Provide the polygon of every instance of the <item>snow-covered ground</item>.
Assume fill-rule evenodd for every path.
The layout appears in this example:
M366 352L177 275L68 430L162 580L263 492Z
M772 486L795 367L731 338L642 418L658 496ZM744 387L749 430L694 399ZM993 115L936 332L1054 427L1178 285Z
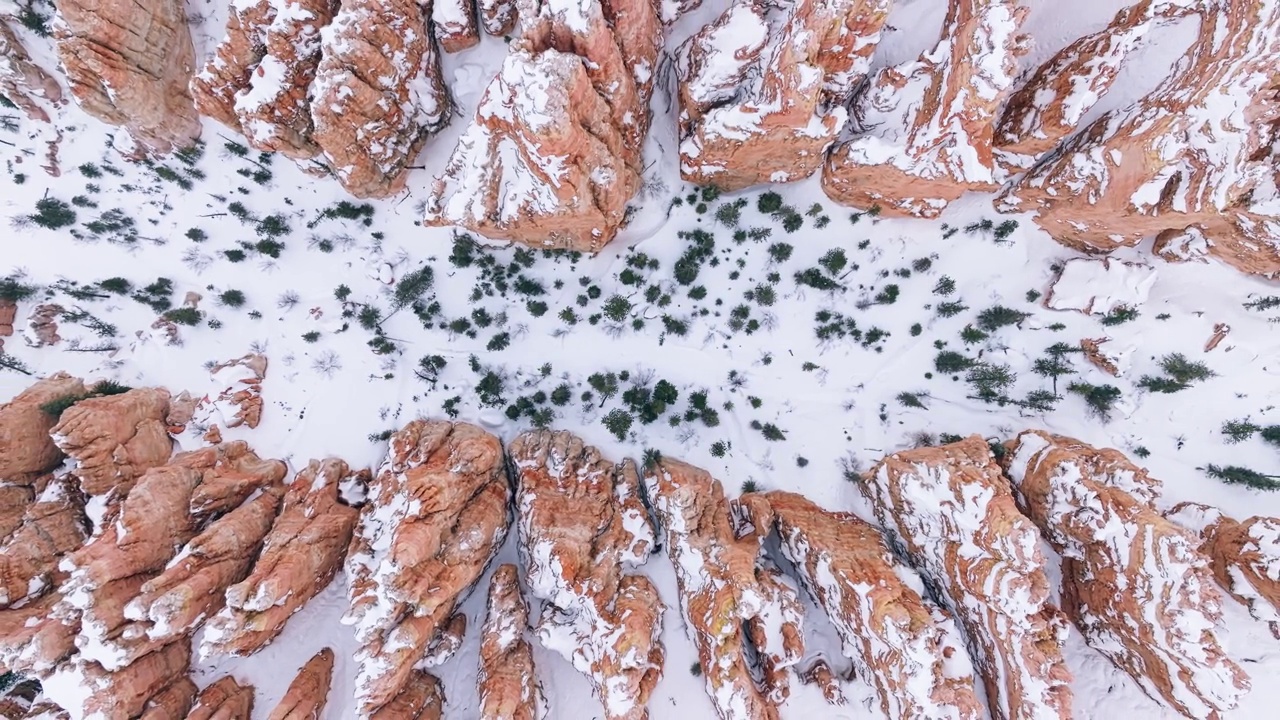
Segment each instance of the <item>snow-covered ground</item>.
M206 392L209 364L259 350L269 357L262 425L223 432L299 469L311 458L338 455L354 465L376 466L386 448L379 435L419 416L442 417L448 409L509 439L538 418L577 433L616 460L652 448L710 469L734 495L746 484L801 492L828 508L865 511L845 471L867 468L884 454L952 434L1008 438L1026 426L1041 427L1127 452L1166 484L1163 508L1188 499L1219 506L1233 516L1280 515L1280 495L1222 483L1198 469L1212 463L1280 474L1280 449L1256 437L1231 445L1220 429L1228 419L1280 424L1280 311L1245 307L1280 288L1213 263L1172 265L1150 256L1149 244L1115 255L1154 266L1155 279L1133 320L1104 326L1104 317L1041 307L1056 266L1076 256L1021 217L996 215L989 196L970 195L936 221L884 220L827 202L814 180L773 188L784 210L763 214L761 190L713 198L681 183L676 170L674 106L659 92L642 207L621 237L595 257L552 256L501 246L469 248L448 230L424 229L417 222L431 173L442 165L504 53L502 39L486 38L479 47L444 59L462 114L426 146L407 193L350 219L321 215L346 198L335 182L303 175L285 159L235 154L233 133L206 120L203 156L189 165L173 157L153 167L124 163L109 146L113 131L71 107L59 116L61 178L40 170L51 133L4 109L18 127L0 131L5 168L0 273L53 291L49 301L82 309L115 332L62 322L59 347L28 348L20 329L35 302L21 303L18 333L3 348L39 375L61 369L89 377ZM298 667L323 645L338 655L327 718L354 718L351 629L337 622L346 604L341 576L257 656L200 666L201 685L229 672L259 688L254 718L266 718ZM1073 632L1068 649L1077 718L1146 720L1170 716ZM677 609L673 570L663 555L644 566L673 610L666 615L667 673L652 697L653 717L712 716ZM1280 650L1264 625L1228 599L1229 652L1254 676L1255 688L1231 719L1271 717L1280 695L1267 678L1280 671ZM1116 7L1108 0L1037 4L1025 28L1037 41L1028 68L1074 38L1102 26ZM895 9L877 65L909 59L934 42L944 2L909 0ZM586 677L534 642L541 680L556 719L599 717ZM474 683L484 592L465 604L473 634L458 656L440 669L452 719L477 717ZM1109 348L1133 348L1125 374L1112 379L1074 353L1062 357L1072 370L1054 381L1032 370L1052 344L1110 336ZM1091 115L1150 89L1183 47L1187 28L1177 26L1130 65L1117 88ZM1017 376L996 394L1020 402L1039 389L1045 410L981 400L963 372L940 372L934 365L941 351L954 351ZM166 277L175 308L189 291L203 295L197 326L180 326L178 345L151 328L157 311L130 296ZM846 689L851 706L828 708L815 688L797 687L782 717L875 718L870 685L856 679ZM1154 393L1137 385L1170 352L1206 363L1216 375L1177 393ZM616 436L603 422L629 411L623 394L639 382L653 389L663 379L678 389L676 401ZM225 8L192 1L198 55L205 58L221 35ZM1066 387L1076 382L1116 386L1120 397L1106 422ZM23 220L45 196L70 203L75 224L53 231ZM432 268L432 286L416 296L430 321L417 317L399 280L424 267ZM677 24L670 47L724 9L724 0L712 1ZM979 333L979 314L998 305L1028 315L1019 322ZM834 634L815 609L810 614L811 648L837 649ZM0 400L16 394L31 378L0 371ZM118 207L132 229L85 226ZM360 319L372 320L378 308L384 339L377 354ZM48 41L23 35L36 58L51 67ZM93 286L114 277L128 280L133 290L121 295ZM1202 350L1219 322L1231 332L1213 352ZM419 361L433 355L446 361L433 383ZM1097 297L1128 297L1124 288L1099 287ZM75 298L66 291L86 288L98 297ZM517 560L510 540L499 561Z

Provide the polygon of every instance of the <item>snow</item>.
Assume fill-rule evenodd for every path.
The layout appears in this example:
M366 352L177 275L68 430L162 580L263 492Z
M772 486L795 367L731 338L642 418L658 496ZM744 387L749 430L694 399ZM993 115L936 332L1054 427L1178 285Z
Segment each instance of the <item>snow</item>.
M1106 315L1119 308L1140 308L1145 304L1157 279L1157 270L1150 265L1117 261L1109 259L1073 258L1064 263L1060 276L1054 281L1046 301L1047 307L1057 310L1069 310Z

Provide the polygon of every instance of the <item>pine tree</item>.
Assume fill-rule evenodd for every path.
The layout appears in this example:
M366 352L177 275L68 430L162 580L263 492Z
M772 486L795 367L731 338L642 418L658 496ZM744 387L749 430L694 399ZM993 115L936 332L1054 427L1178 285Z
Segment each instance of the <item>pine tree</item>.
M1244 467L1231 465L1227 466L1219 466L1212 463L1200 469L1210 476L1230 484L1240 484L1257 489L1271 491L1280 490L1280 476L1268 475Z

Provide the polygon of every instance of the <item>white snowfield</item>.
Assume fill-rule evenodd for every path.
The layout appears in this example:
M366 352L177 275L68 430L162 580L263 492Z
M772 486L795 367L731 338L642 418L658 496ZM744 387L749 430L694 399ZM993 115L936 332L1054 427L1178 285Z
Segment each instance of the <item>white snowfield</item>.
M420 417L442 418L451 410L509 440L532 423L516 402L530 397L553 427L571 430L612 459L638 458L649 448L707 469L735 496L746 487L798 491L827 508L876 519L846 474L868 469L885 455L952 434L1006 439L1031 426L1120 450L1164 482L1163 502L1201 501L1233 517L1280 516L1280 494L1222 482L1201 471L1212 463L1280 476L1280 448L1255 435L1233 444L1220 430L1227 420L1280 426L1280 299L1280 285L1234 272L1216 261L1172 264L1151 255L1149 240L1112 258L1152 267L1150 274L1078 272L1080 254L1056 243L1025 216L996 214L991 195L967 195L934 220L885 220L828 202L815 179L705 199L680 182L675 102L662 67L637 210L618 238L595 257L547 256L506 247L455 247L454 231L419 226L430 180L441 170L509 49L502 39L485 36L477 47L441 59L459 106L454 120L426 144L402 196L372 203L368 218L321 215L347 197L334 180L307 176L282 157L239 156L229 130L207 120L203 156L189 165L170 157L153 168L123 161L112 147L126 137L70 106L59 110L53 127L31 124L18 112L1 107L0 273L42 289L22 303L3 352L39 376L63 369L83 377L203 393L211 385L207 367L254 351L270 358L260 427L222 430L226 440L246 439L262 457L284 458L295 472L313 458L339 456L355 467L377 467L387 447L378 435ZM247 658L193 658L193 678L202 688L228 673L257 688L253 720L265 720L299 668L322 647L333 647L337 662L324 720L356 719L357 628L341 622L350 601L342 573L262 651ZM664 600L665 673L649 701L653 720L715 717L679 610L674 570L664 551L631 571L650 576ZM1161 720L1174 717L1069 627L1064 648L1077 720ZM1280 707L1280 651L1265 622L1224 594L1221 639L1229 655L1253 677L1254 689L1221 720L1271 719ZM1032 47L1019 72L1033 67L1076 38L1103 27L1118 8L1115 0L1028 2ZM1168 71L1192 34L1180 25L1150 29L1150 41L1123 67L1113 89L1083 115L1084 124L1151 91ZM895 3L871 70L912 61L937 43L945 2L902 0ZM604 716L587 677L529 633L551 720L586 720ZM432 670L445 684L448 720L478 718L475 685L484 591L462 604L471 632L454 658ZM817 687L793 682L782 720L885 719L871 683L861 677L841 682L848 705L828 706ZM1043 375L1046 347L1106 336L1128 352L1126 373L1113 379L1071 351L1062 356L1069 373ZM170 343L143 297L164 277L175 308L187 292L200 293L199 320ZM823 655L842 676L848 669L835 628L806 596L806 660ZM1162 376L1161 359L1174 352L1207 365L1215 374L1173 394L1146 390L1140 379ZM983 402L963 370L936 367L943 351L1008 371L999 402ZM667 380L680 395L651 422L643 422L622 397L630 388ZM208 58L223 32L226 3L192 5L197 60ZM44 301L63 305L58 345L31 347L25 320ZM439 303L426 324L411 303L396 309L397 282L425 265L434 272L419 309ZM727 0L708 0L671 26L667 52L726 9ZM89 691L75 671L61 671L46 682L47 694L73 708ZM1113 386L1121 396L1106 422L1069 385ZM44 197L63 201L77 219L51 230L28 221ZM692 281L683 283L676 266L701 230L714 242ZM1057 267L1070 269L1056 297L1074 307L1092 297L1094 314L1053 311L1043 306ZM791 230L757 205L764 191L776 192L802 222ZM359 313L376 306L390 351L375 354ZM979 314L998 305L1027 315L1020 321L980 331ZM50 43L15 25L36 62L56 67ZM23 373L0 369L0 399L8 400L33 380ZM1098 313L1119 302L1134 307L1136 319L1106 326ZM275 216L287 226L272 251L258 221ZM1057 588L1060 557L1041 541L1050 585ZM588 377L613 372L618 380L613 394L594 389ZM632 415L620 438L603 423L616 411ZM58 135L59 178L40 168ZM513 532L494 562L520 562ZM1216 350L1202 349L1220 322L1232 329ZM1057 397L1051 407L1018 403L1037 390ZM834 290L796 282L801 273L828 279ZM494 268L511 268L504 293L494 286ZM501 381L495 401L480 380L490 372ZM125 294L101 289L113 277L131 283ZM716 420L691 405L699 390ZM1018 224L998 237L991 228L1008 219ZM428 370L420 361L433 355L445 363Z

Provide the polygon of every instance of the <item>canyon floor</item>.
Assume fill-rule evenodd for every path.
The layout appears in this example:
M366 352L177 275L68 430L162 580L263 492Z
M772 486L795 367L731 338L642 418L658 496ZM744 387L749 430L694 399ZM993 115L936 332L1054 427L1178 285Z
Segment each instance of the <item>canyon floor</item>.
M0 275L36 291L19 302L14 335L4 338L0 401L52 372L201 394L224 389L210 367L252 352L268 357L260 425L221 431L298 470L314 457L339 456L355 467L376 467L387 452L387 435L415 418L454 418L478 424L507 441L534 425L570 430L617 461L653 450L709 470L732 496L754 489L796 491L828 509L873 516L850 479L890 453L974 434L1003 441L1032 426L1120 450L1164 482L1163 509L1184 501L1208 503L1236 517L1280 516L1280 492L1214 477L1209 466L1253 469L1280 491L1280 448L1255 433L1232 438L1229 424L1280 425L1280 288L1214 261L1170 264L1151 254L1151 242L1112 253L1111 271L1058 244L1025 216L997 214L990 195L968 193L936 220L889 219L828 201L816 179L722 194L680 182L673 97L660 83L645 157L649 167L629 225L597 255L549 253L423 226L422 188L442 165L466 122L456 122L429 141L404 193L387 201L355 202L335 182L307 176L286 159L248 150L239 137L207 118L198 151L147 164L126 163L111 146L113 131L69 104L49 127L0 109L0 158L5 162ZM353 629L338 622L348 603L341 574L264 650L250 657L200 663L194 677L199 685L229 673L258 687L255 718L265 720L299 667L324 646L335 649L336 663L326 718L353 718ZM1172 716L1072 630L1065 651L1079 720L1151 720ZM643 567L666 603L666 672L651 698L653 718L713 717L677 605L674 568L657 554ZM1226 720L1272 717L1279 700L1280 642L1229 597L1224 602L1225 646L1254 678L1254 689ZM1115 7L1105 0L1083 0L1034 10L1024 28L1036 41L1023 67L1034 67L1070 40L1105 24ZM539 676L555 720L600 717L588 680L563 659L533 642ZM916 0L896 5L875 66L912 58L934 42L944 3ZM485 36L480 45L442 59L462 117L469 117L506 51L503 39ZM1148 92L1185 45L1178 24L1130 64L1093 116ZM796 685L782 718L878 718L872 686L857 678L844 686L850 705L831 708L815 686ZM447 691L446 718L479 717L473 687L480 646L473 635L438 673ZM224 3L191 1L197 58L207 57L223 32ZM31 309L50 302L63 306L55 344L27 324ZM838 638L811 607L810 651L840 658ZM669 48L722 11L723 3L708 2L675 25ZM1099 339L1121 366L1114 377L1076 351L1082 339ZM462 606L473 629L483 622L486 593L476 590ZM34 57L54 66L49 45L30 34L23 37ZM60 177L40 169L55 137ZM518 561L513 536L493 564ZM51 197L67 206L36 221ZM180 440L198 446L198 427Z

